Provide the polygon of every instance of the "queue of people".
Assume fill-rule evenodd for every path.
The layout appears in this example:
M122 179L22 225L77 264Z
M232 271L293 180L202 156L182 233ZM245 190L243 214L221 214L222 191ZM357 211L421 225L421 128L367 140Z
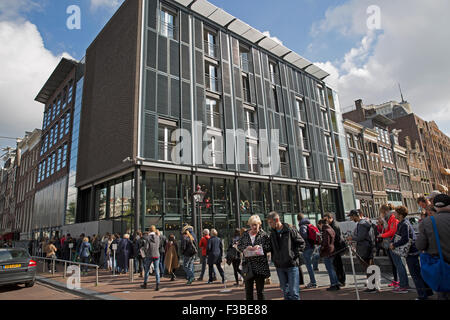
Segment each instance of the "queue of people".
M76 239L69 234L51 239L43 238L40 243L40 254L50 258L58 258L96 264L110 271L127 274L129 258L134 258L134 272L144 279L141 288L146 289L150 275L155 275L155 290L159 290L161 277L167 274L173 282L176 278L175 271L182 265L186 275L186 285L191 285L194 280L194 261L200 256L201 272L197 280L202 282L208 265L208 284L217 281L216 268L223 283L227 280L221 263L225 260L233 268L236 287L243 281L247 300L253 300L255 287L257 300L264 300L264 288L271 275L268 255L275 266L284 300L299 300L302 281L301 265L305 264L309 277L308 289L317 287L316 276L318 257L322 258L328 274L330 285L328 291L338 291L346 284L346 276L341 256L347 252L352 242L356 244L354 254L365 269L374 264L374 258L381 250L388 256L392 266L392 280L389 285L395 293L406 293L410 291L407 270L408 269L418 295L417 300L426 300L436 292L439 299L446 300L450 297L449 275L441 272L428 273L421 269L432 268L430 260L442 262L442 269L448 271L450 260L450 199L448 195L435 193L430 197L417 200L424 212L420 221L417 235L407 217L409 213L405 206L393 207L390 203L380 206L380 215L375 223L363 215L361 210L351 210L348 217L357 224L352 233L345 238L333 213L327 213L314 226L302 212L297 215L298 227L283 223L278 212L270 212L266 219L271 230L263 231L261 218L257 215L251 216L248 221L249 229L236 229L226 251L217 229L205 229L198 244L192 225L183 226L179 248L174 234L170 234L166 239L153 225L145 234L139 231L132 234L107 234L102 237L95 235L87 238L83 233ZM364 290L369 293L378 293L378 288ZM87 267L82 267L82 273L87 274Z

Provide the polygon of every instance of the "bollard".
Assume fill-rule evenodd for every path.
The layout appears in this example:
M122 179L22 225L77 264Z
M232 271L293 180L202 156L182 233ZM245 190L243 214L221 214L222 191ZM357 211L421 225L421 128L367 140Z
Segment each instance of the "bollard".
M45 273L45 269L46 261L45 259L41 260L43 261L43 271L41 272Z
M56 258L52 258L52 275L54 275L55 271L55 266L56 268L55 264L56 266L55 259Z
M67 263L65 260L64 265L64 270L63 277L65 280L66 276L66 273Z
M133 282L134 280L134 259L129 259L129 274L130 282Z
M96 286L98 286L98 266L96 266Z

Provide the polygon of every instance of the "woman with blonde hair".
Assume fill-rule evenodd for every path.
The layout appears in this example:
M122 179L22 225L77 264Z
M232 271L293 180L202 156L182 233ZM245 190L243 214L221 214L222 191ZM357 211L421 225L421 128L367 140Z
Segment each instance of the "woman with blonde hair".
M190 285L194 280L194 264L195 256L197 252L196 242L193 236L189 231L193 228L188 225L183 228L183 237L181 243L181 253L183 257L183 267L185 271L188 282L185 284Z
M79 254L80 259L81 257L81 262L84 263L89 263L90 258L92 251L92 247L87 237L84 237L83 240L82 244L80 245ZM82 273L87 274L88 270L88 267L86 266L82 266Z
M261 229L261 220L258 215L254 215L249 218L248 223L250 230L244 232L238 244L238 250L244 253L243 268L246 297L247 300L253 300L253 293L254 283L256 283L257 296L258 300L264 300L264 289L265 279L270 277L270 271L267 257L267 253L271 251L271 246L269 237L267 233Z

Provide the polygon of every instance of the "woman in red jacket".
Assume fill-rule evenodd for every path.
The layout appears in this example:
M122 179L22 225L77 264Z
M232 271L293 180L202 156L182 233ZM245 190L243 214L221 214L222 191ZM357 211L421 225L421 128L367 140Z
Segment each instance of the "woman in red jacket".
M386 242L389 242L393 238L397 230L397 226L399 222L395 217L395 213L394 206L390 204L385 204L380 207L380 214L381 218L385 221L385 227L380 235L378 235L378 238L390 240ZM392 267L394 280L388 285L391 287L397 288L399 287L398 274L397 269L392 258L392 253L391 249L387 248L387 254L390 260Z

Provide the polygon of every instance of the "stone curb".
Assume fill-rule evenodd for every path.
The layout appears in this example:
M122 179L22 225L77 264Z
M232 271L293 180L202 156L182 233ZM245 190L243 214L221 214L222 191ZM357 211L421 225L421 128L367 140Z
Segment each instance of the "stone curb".
M123 300L123 299L91 290L82 288L80 289L70 289L66 287L66 285L58 281L53 280L45 278L46 277L36 275L36 281L44 283L65 291L68 292L91 299L100 300Z

